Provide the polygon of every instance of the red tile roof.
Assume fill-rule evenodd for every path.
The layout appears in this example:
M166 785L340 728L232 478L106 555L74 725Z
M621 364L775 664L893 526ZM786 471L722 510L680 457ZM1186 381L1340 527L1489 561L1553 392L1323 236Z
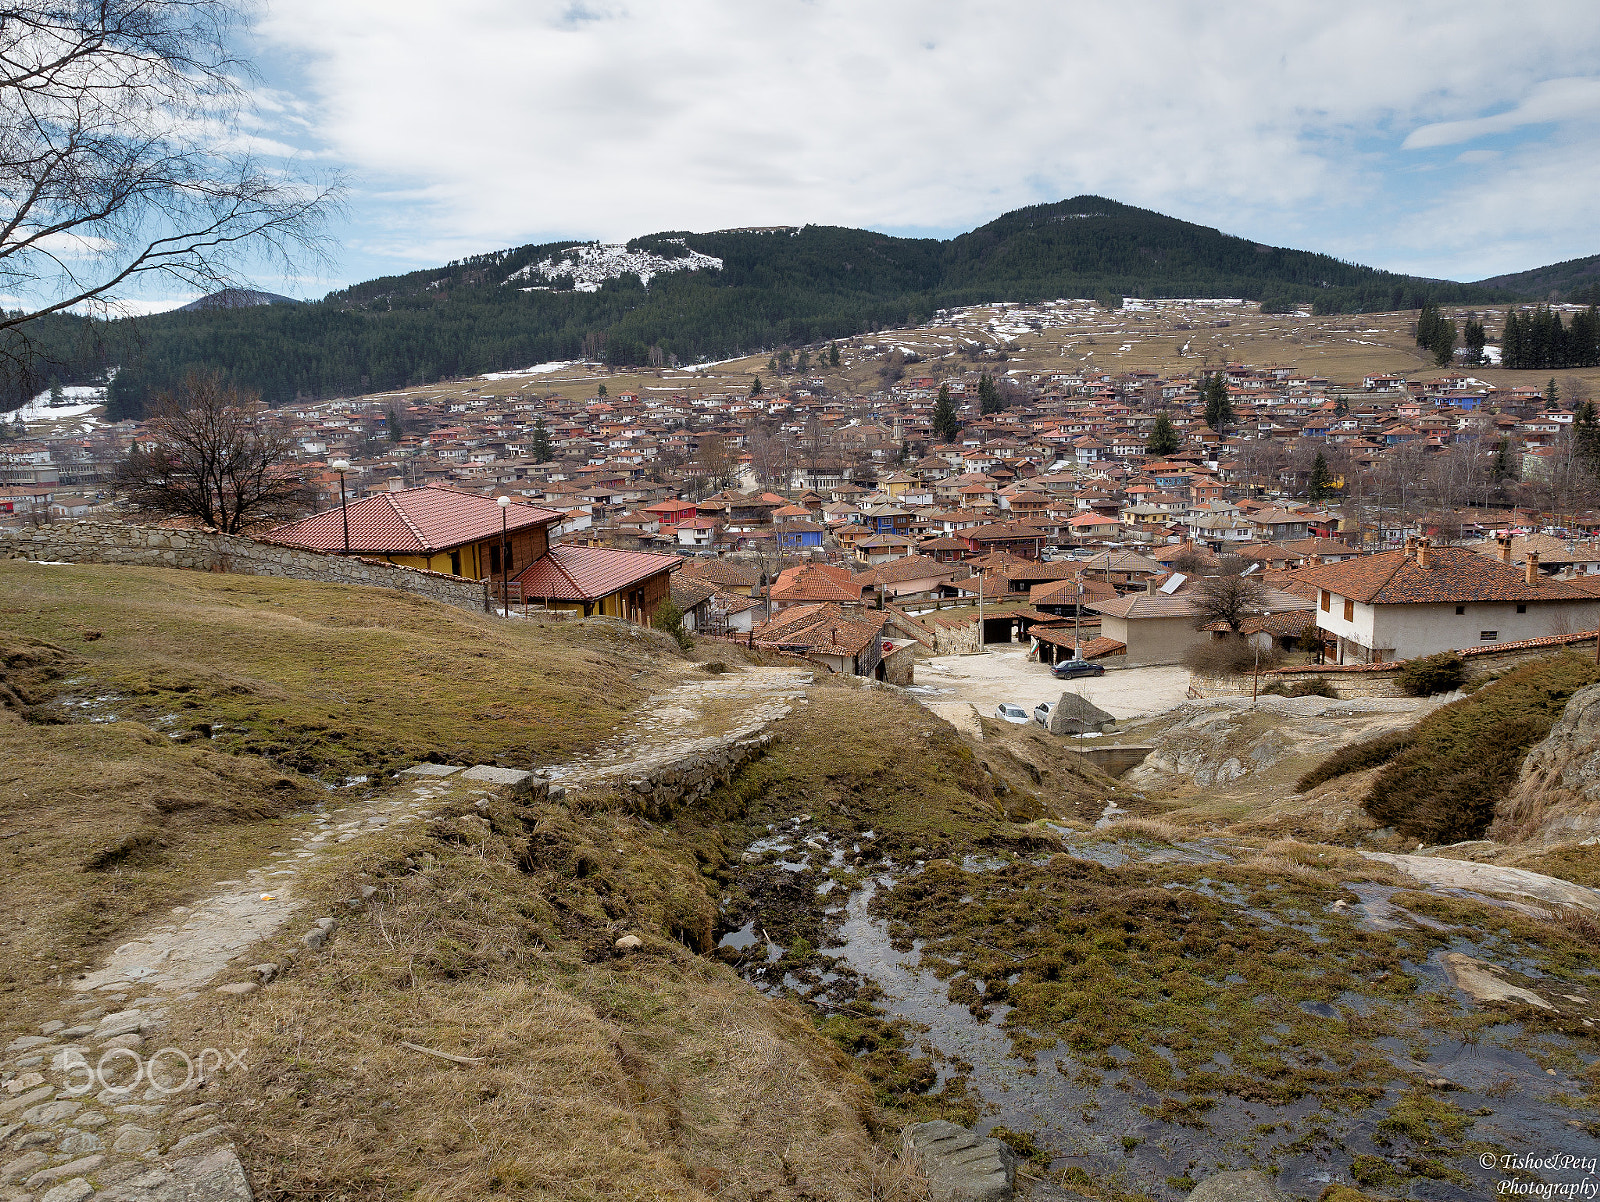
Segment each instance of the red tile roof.
M515 576L526 597L566 601L593 601L676 568L682 561L675 556L593 547L558 545Z
M347 505L351 552L417 554L435 553L497 536L502 530L501 508L494 498L434 485L383 493ZM344 550L344 514L337 507L276 528L265 537L270 541L325 551ZM560 521L558 512L514 501L505 511L506 530L515 531Z

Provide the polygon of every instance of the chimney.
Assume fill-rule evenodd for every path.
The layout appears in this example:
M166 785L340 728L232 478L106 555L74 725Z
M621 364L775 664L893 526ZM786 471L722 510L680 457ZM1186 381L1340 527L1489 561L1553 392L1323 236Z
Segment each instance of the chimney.
M1152 596L1157 595L1158 589L1154 576L1146 580L1146 594Z
M1539 582L1540 577L1539 564L1539 554L1533 550L1527 553L1525 565L1525 583L1529 586L1536 586Z
M1310 567L1317 567L1322 565L1322 557L1314 554L1307 557L1305 562L1305 566Z
M1419 568L1427 568L1431 566L1431 539L1427 537L1420 537L1416 543L1416 558Z
M1499 561L1503 564L1510 565L1512 561L1512 537L1509 532L1503 532L1497 535Z
M398 492L404 490L404 482L402 477L398 476L392 476L387 479L387 487L389 492Z
M1408 557L1415 555L1417 539L1415 535L1407 535L1404 544L1404 554Z

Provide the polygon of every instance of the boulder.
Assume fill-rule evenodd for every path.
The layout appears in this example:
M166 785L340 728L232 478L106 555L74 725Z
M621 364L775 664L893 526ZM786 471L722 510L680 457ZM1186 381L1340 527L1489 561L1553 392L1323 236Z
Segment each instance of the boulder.
M981 1136L944 1120L910 1125L903 1134L903 1158L919 1170L927 1181L931 1202L1012 1202L1017 1157L999 1139Z
M1272 1180L1260 1171L1218 1172L1204 1178L1189 1195L1189 1202L1289 1202L1287 1196L1279 1190Z
M1101 733L1106 726L1115 722L1114 716L1094 705L1081 695L1064 691L1050 714L1048 729L1052 735L1074 735L1086 733Z

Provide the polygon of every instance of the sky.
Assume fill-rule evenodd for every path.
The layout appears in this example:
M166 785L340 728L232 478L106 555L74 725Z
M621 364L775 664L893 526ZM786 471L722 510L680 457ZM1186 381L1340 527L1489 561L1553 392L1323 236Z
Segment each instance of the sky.
M1217 0L987 0L672 0L671 4L601 0L270 0L245 37L260 74L247 132L260 153L293 171L341 176L348 187L330 262L297 278L261 277L258 286L299 296L502 247L568 239L617 240L663 230L816 222L948 238L1021 206L1094 193L1252 238L1415 274L1469 280L1600 252L1593 198L1600 193L1600 17L1591 0L1309 3Z

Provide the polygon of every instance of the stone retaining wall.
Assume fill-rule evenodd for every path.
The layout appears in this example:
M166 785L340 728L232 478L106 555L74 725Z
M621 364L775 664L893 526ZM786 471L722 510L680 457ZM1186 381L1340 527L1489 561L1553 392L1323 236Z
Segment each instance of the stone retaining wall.
M682 807L705 797L718 787L727 783L741 767L765 754L773 742L772 734L761 735L725 744L714 751L656 769L646 775L630 778L622 784L622 791L636 812L650 820L668 820Z
M884 682L903 687L914 684L914 646L908 644L883 657Z
M1285 667L1261 673L1261 688L1276 683L1289 687L1304 681L1319 680L1327 682L1341 698L1370 697L1397 697L1406 695L1395 682L1398 671L1410 661L1398 661L1369 665L1314 665ZM1495 676L1522 665L1566 650L1590 657L1594 656L1595 635L1590 633L1529 640L1496 647L1472 647L1459 652L1469 680ZM1212 676L1193 672L1189 689L1190 698L1249 695L1251 688L1251 676Z
M0 558L160 567L300 579L319 582L393 588L459 607L483 612L489 609L487 587L483 582L396 565L379 560L312 551L240 536L128 524L80 522L53 524L17 534L0 536Z

